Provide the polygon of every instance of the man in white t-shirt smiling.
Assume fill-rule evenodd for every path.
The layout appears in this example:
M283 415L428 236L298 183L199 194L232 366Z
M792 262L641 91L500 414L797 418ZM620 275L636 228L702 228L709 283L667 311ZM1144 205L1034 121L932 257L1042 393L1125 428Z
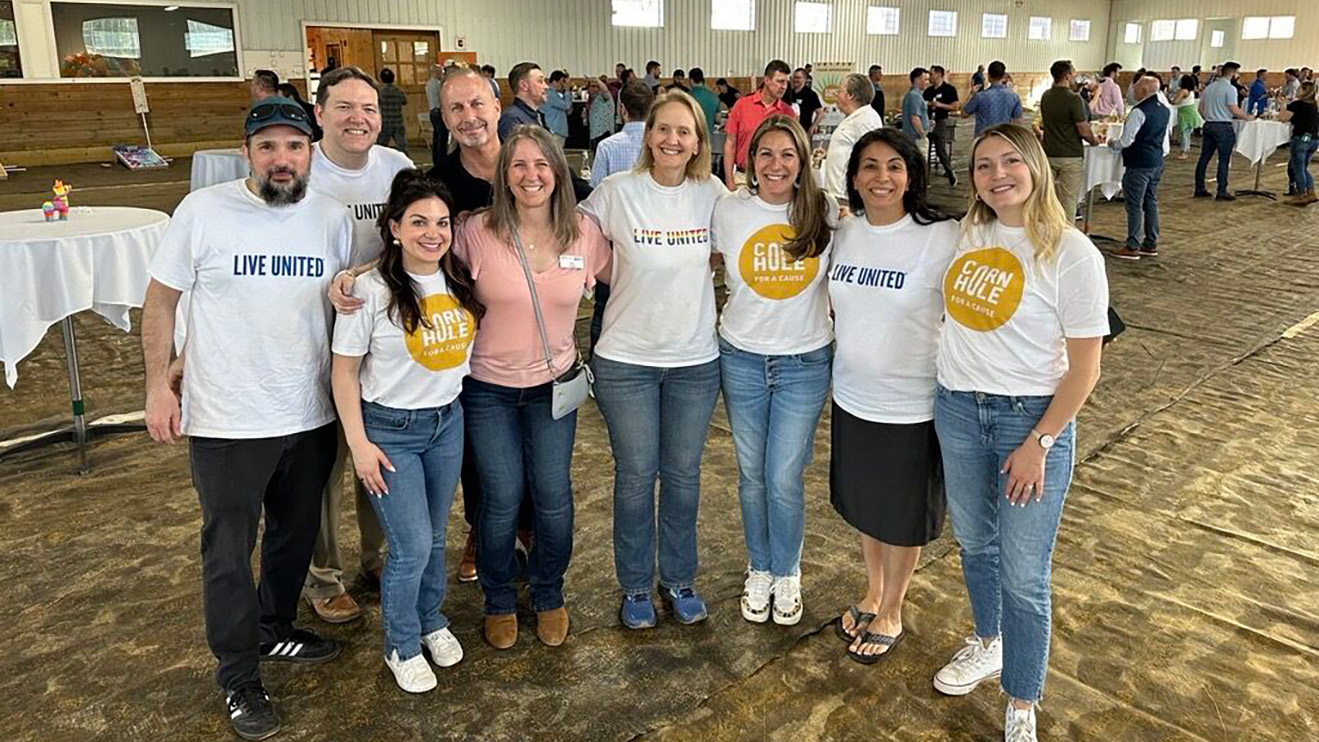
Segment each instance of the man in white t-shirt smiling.
M316 114L324 130L324 138L313 146L310 169L312 188L344 204L354 224L350 265L359 267L378 258L383 248L377 221L387 199L394 176L401 170L413 168L413 162L403 153L374 143L381 127L377 82L357 67L341 67L322 77L318 86ZM338 538L340 509L344 499L345 471L351 464L347 444L341 437L338 456L325 492L321 525L303 594L319 617L332 624L351 621L361 616L361 609L343 585L344 562ZM379 579L386 552L385 538L374 511L367 501L359 482L355 487L357 519L361 545L360 561L363 574Z
M351 238L349 217L336 201L307 188L311 157L311 124L304 109L288 98L274 97L254 104L246 119L244 150L252 176L194 191L179 204L150 267L151 278L143 308L143 346L146 377L146 423L153 439L162 443L188 435L193 479L202 511L202 576L207 642L219 662L215 678L225 693L226 711L238 735L259 740L277 732L281 723L260 681L260 660L314 663L331 660L341 651L337 642L294 627L299 593L318 529L321 495L336 456L336 423L329 387L331 310L325 296L329 280L348 261ZM188 369L177 399L167 381L177 302L184 290L192 293L188 322ZM263 510L265 514L259 585L253 585L250 560Z

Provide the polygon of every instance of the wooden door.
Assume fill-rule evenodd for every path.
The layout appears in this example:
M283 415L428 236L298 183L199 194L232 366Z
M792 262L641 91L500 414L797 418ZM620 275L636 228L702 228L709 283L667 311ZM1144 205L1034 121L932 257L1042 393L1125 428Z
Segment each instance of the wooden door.
M404 119L410 140L424 141L429 134L429 126L423 134L419 114L428 114L429 108L425 93L425 86L429 78L431 69L438 59L439 45L438 34L432 32L374 31L373 36L377 72L387 67L395 72L396 84L408 96L408 103L404 110Z

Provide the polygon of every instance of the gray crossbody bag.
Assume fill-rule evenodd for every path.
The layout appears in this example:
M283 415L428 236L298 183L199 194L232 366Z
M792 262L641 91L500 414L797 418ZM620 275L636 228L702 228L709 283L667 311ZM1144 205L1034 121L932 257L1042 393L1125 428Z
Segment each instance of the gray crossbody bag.
M533 276L518 233L515 229L513 235L514 245L529 288L546 364L552 379L552 394L551 407L553 419L558 420L575 411L582 405L590 394L591 374L589 367L582 361L579 353L569 369L560 376L555 373L552 353L539 303Z

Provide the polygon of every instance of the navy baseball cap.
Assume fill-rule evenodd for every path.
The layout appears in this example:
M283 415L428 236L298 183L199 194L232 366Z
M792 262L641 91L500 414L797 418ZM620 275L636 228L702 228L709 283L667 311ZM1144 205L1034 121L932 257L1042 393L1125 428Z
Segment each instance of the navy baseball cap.
M249 110L245 120L245 138L249 138L257 132L269 126L282 125L294 127L310 137L313 133L308 114L302 106L290 98L279 96L273 96L254 103Z

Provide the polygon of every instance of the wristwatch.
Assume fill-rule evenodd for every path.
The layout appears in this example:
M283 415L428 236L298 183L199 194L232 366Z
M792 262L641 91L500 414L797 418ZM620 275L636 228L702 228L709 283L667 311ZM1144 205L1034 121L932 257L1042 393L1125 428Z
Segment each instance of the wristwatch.
M1043 450L1047 451L1053 446L1056 441L1055 436L1040 432L1038 429L1032 429L1031 434Z

